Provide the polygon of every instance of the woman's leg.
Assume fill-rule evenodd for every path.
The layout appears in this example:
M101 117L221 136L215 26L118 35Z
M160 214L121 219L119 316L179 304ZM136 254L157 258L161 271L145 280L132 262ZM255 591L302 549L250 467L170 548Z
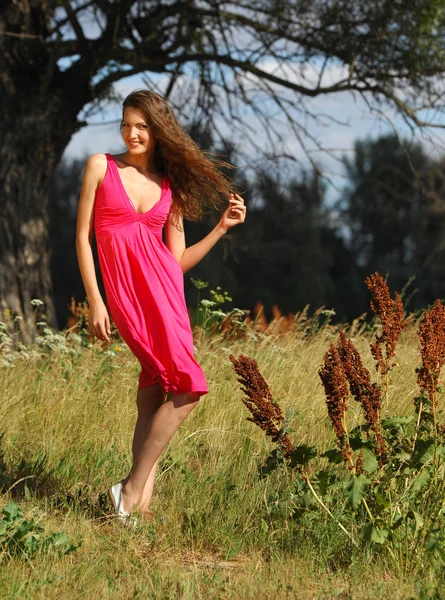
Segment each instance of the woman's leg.
M186 393L175 396L169 391L166 401L157 409L145 428L141 426L132 467L129 475L123 482L123 509L129 512L133 510L143 511L144 490L153 469L165 447L184 420L199 401L200 396L196 393Z
M138 411L138 415L135 428L132 447L133 461L135 461L141 450L145 437L149 422L158 408L164 403L166 395L165 391L160 384L157 383L138 390L136 403ZM151 512L149 507L152 496L158 461L156 461L150 473L144 488L141 504L141 511L147 514Z

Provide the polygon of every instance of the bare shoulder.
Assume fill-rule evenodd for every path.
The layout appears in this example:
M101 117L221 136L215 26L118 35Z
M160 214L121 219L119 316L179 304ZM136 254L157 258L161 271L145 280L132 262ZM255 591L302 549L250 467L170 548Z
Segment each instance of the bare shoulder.
M174 202L172 202L168 217L168 223L173 226L180 231L183 230L183 216L181 211L178 205Z
M87 160L85 166L84 173L84 177L90 181L95 183L99 185L105 176L107 168L107 159L106 155L101 153L97 153L90 156Z

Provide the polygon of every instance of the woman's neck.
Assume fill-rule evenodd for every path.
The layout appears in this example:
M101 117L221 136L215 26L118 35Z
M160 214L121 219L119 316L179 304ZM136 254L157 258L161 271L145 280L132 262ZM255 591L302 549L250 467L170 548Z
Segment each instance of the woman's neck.
M154 162L154 157L153 153L149 154L145 152L145 153L136 155L132 155L127 151L120 156L121 161L137 169L140 173L146 174L155 173Z

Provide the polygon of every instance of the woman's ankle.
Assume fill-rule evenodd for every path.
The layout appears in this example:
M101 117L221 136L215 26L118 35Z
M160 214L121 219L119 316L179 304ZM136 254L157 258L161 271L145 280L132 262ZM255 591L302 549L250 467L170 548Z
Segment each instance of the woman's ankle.
M124 508L126 512L130 512L137 509L139 504L141 500L141 496L137 494L136 490L134 488L130 479L126 478L127 479L122 481L122 491L124 502Z

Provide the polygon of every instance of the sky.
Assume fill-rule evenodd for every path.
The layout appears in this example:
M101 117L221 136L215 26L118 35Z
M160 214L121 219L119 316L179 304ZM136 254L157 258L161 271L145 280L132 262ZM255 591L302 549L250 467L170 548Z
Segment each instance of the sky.
M332 154L318 151L310 142L311 157L320 167L328 179L328 194L333 196L345 183L343 166L338 159L345 155L352 155L354 143L357 139L374 138L393 132L392 127L383 119L371 114L363 99L346 92L305 99L311 111L328 115L321 124L310 119L304 122L311 136L315 136L322 147L330 150ZM108 102L101 112L87 119L88 125L74 135L64 153L65 159L83 158L95 153L118 153L126 150L120 137L119 122L121 111L119 102ZM298 84L313 88L317 84L330 85L350 75L346 67L335 62L325 65L319 56L302 63L292 64L288 62L277 63L276 59L263 57L258 66L265 71L284 77ZM310 162L284 119L280 132L285 140L285 149L297 162L289 164L291 169L310 166ZM422 140L429 153L439 155L445 151L445 131L437 130L427 130L421 135L417 132L416 137ZM84 35L92 40L100 35L102 24L86 9L79 16ZM123 99L131 91L145 87L141 75L122 79L114 84L114 92ZM411 136L408 126L388 108L384 108L384 113L402 136ZM236 33L236 47L250 50L252 42L246 28ZM251 120L258 143L267 149L267 134ZM166 75L149 74L161 87ZM67 38L77 36L67 24L64 34ZM235 166L246 169L246 175L252 177L252 171L247 163ZM232 132L226 124L221 128L230 135L235 134L235 124ZM248 86L248 75L243 75L243 83ZM434 142L424 137L434 135ZM67 62L66 66L70 65L70 59L60 59ZM243 143L245 138L241 137L239 142ZM60 8L62 17L65 9Z
M318 96L308 101L310 110L327 115L322 125L310 120L306 123L309 133L316 138L323 148L330 149L336 157L352 154L355 140L370 137L375 138L392 132L392 128L385 119L372 114L363 99L346 92ZM116 154L125 151L125 147L120 137L119 124L121 113L120 102L107 102L101 112L86 120L90 123L73 136L64 153L65 159L81 158L97 153L111 152ZM327 177L327 191L328 201L338 195L345 182L343 166L328 153L317 151L313 145L311 155ZM286 141L287 151L296 158L295 168L309 166L309 161L294 135L283 122L281 132ZM416 134L417 139L422 140L429 152L439 154L443 152L442 143L445 139L445 131L429 129L425 132L427 136L434 135L434 143L424 135ZM114 86L115 93L123 99L131 91L145 87L141 76L133 76L118 81ZM396 128L400 135L410 137L412 134L404 122L387 108L385 114ZM256 137L260 144L267 144L267 136L261 128L257 128ZM324 77L331 82L339 76L339 70L334 68ZM162 85L162 79L158 79L158 84ZM230 128L225 126L228 133Z

